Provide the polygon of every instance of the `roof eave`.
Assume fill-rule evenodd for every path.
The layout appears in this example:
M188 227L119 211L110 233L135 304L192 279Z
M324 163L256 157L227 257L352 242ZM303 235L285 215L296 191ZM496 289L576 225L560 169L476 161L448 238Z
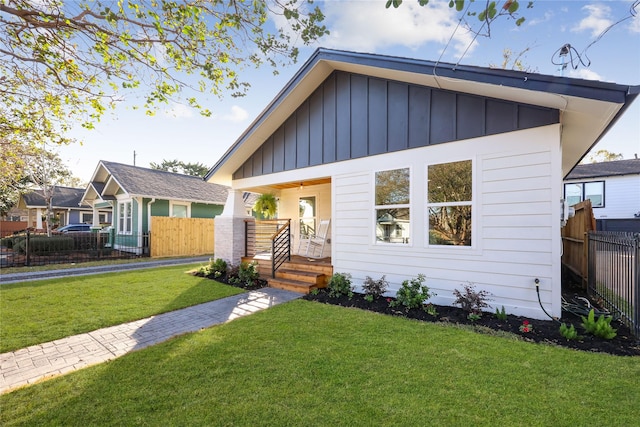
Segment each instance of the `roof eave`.
M591 126L584 130L575 129L562 135L563 149L568 149L563 157L563 175L567 174L592 146L597 143L637 96L640 88L609 83L525 73L516 71L434 63L429 61L318 49L210 170L205 177L206 181L231 185L232 175L255 150L317 87L332 71L339 70L363 74L501 99L558 109L568 118L581 119L572 109L576 107L578 114L582 111L609 111L600 121L584 120Z

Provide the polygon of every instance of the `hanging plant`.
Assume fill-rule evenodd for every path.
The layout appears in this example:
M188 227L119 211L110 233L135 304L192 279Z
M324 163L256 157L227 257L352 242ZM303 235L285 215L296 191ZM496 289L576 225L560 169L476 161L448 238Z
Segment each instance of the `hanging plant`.
M268 194L261 194L256 201L254 205L253 210L259 213L263 218L268 219L274 218L276 215L277 207L277 203L276 198L274 194L266 193Z

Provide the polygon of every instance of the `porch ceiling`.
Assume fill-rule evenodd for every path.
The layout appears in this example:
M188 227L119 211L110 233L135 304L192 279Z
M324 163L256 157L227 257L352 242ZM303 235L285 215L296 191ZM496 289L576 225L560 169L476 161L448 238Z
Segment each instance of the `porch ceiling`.
M318 179L311 179L294 182L282 183L269 186L278 190L294 188L302 186L311 186L331 183L331 178L322 178Z

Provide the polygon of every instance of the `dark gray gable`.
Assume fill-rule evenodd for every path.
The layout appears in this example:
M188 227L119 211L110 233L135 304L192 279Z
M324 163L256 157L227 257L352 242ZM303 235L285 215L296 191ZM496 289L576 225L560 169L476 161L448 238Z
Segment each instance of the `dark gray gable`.
M54 189L52 199L52 206L58 208L79 209L82 198L84 192L84 188L77 188L56 186ZM41 189L22 195L24 201L27 206L36 207L46 207L46 202Z
M408 149L559 123L559 110L458 93L427 87L337 71L328 77L320 86L262 145L232 176L237 179L290 170Z
M130 194L162 198L172 200L184 200L197 201L205 203L225 205L228 193L228 187L204 181L201 177L192 176L152 169L106 161L101 162L114 179ZM93 187L104 189L104 183L92 182Z

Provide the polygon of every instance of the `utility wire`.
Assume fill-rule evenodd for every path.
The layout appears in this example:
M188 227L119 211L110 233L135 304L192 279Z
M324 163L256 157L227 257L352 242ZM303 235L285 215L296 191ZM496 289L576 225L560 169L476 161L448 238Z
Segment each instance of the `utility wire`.
M556 62L556 54L559 58L563 58L568 55L570 60L569 63L574 70L578 68L581 64L587 68L592 64L587 54L587 50L602 39L604 35L614 27L629 19L635 18L638 14L637 10L640 6L640 0L636 0L630 7L628 15L607 27L580 53L572 46L569 44L565 44L553 53L551 59L552 64L557 65L561 65L565 68L568 64L563 61Z

